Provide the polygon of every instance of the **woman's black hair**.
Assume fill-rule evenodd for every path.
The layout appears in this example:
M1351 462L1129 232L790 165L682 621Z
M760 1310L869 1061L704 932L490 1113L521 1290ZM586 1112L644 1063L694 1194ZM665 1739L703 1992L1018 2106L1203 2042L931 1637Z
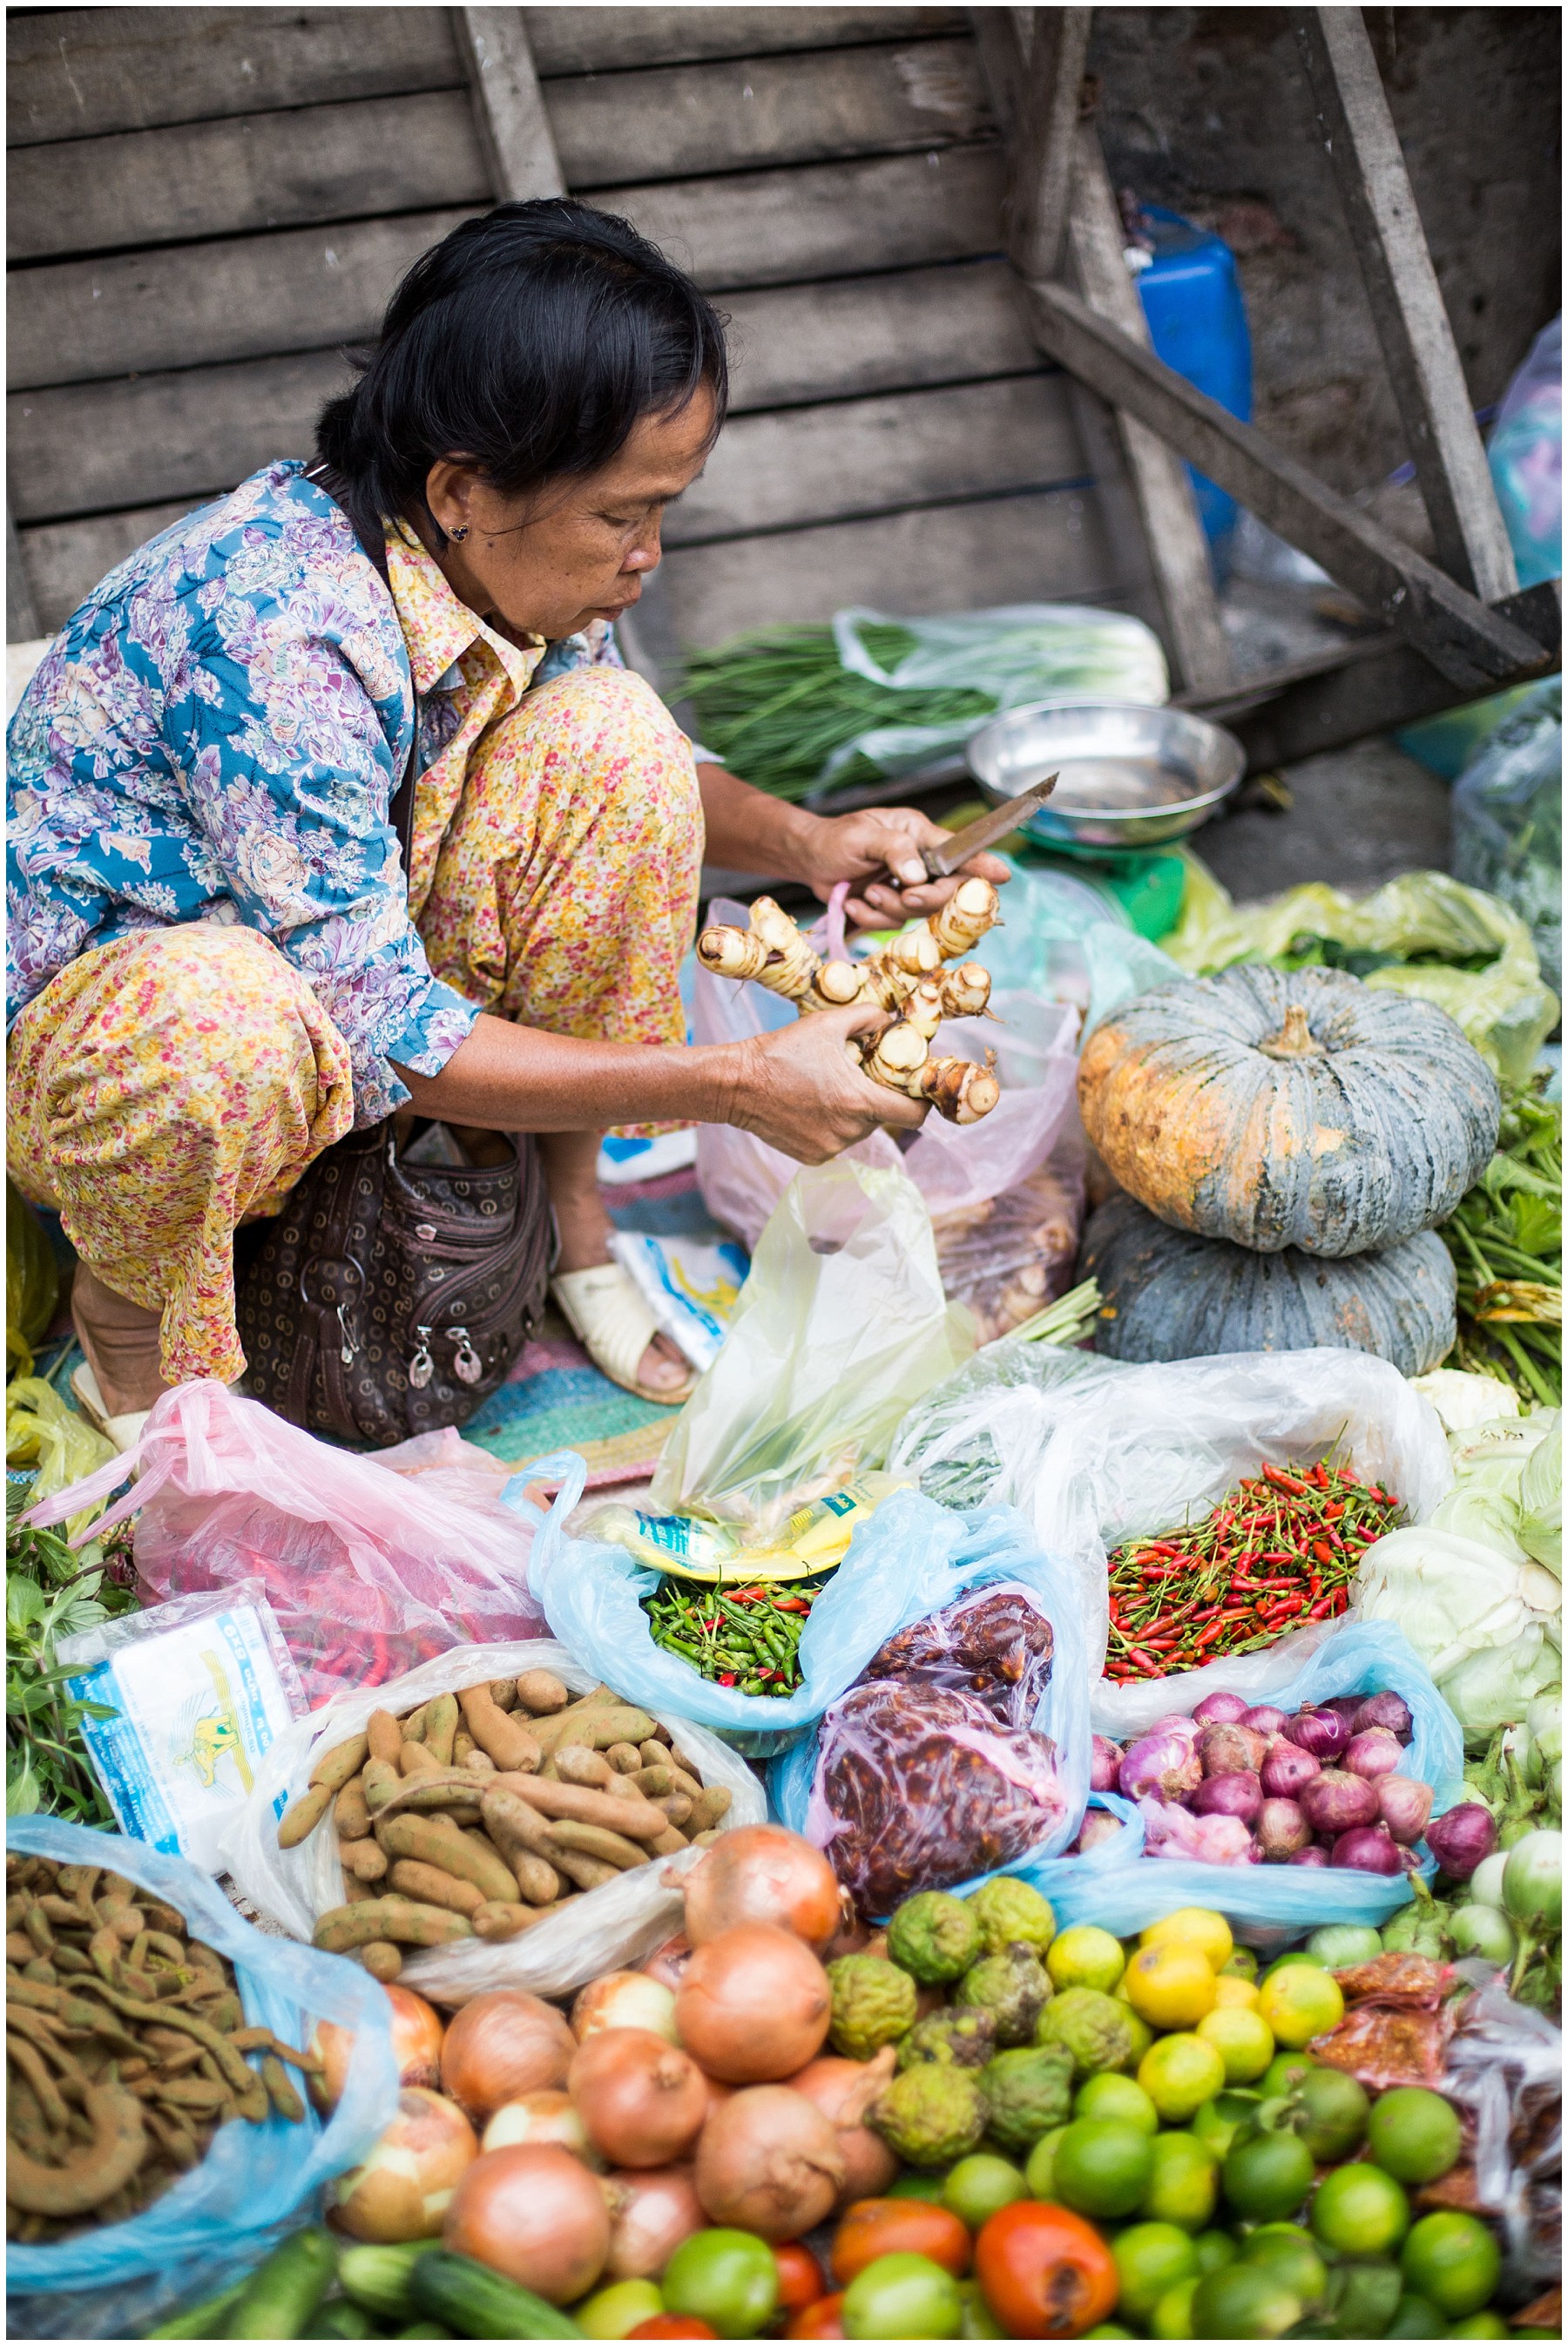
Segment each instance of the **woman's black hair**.
M416 261L397 289L355 387L323 408L317 428L317 457L363 541L379 542L380 517L426 514L425 486L431 466L443 457L471 460L499 492L514 496L597 470L619 453L641 417L679 410L706 383L715 395L715 434L725 414L728 383L722 318L691 280L622 219L565 198L512 202L463 223Z

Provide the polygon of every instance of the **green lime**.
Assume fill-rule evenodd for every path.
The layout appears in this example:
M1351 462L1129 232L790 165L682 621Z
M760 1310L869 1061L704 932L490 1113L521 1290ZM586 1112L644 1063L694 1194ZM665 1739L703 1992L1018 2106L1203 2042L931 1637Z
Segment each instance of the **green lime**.
M1401 2297L1393 2317L1384 2335L1388 2338L1429 2341L1441 2340L1447 2332L1443 2316L1425 2298L1408 2293Z
M1198 2022L1196 2034L1219 2052L1227 2085L1250 2086L1266 2071L1275 2056L1275 2040L1260 2013L1243 2007L1217 2008Z
M1238 2253L1237 2242L1230 2234L1215 2229L1209 2229L1197 2233L1193 2243L1200 2274L1211 2272L1235 2260Z
M1256 1953L1250 1948L1236 1944L1221 1967L1218 1976L1230 1976L1251 1982L1257 1978L1258 1964Z
M1198 2276L1199 2267L1190 2237L1174 2225L1156 2221L1130 2225L1120 2233L1113 2250L1120 2280L1119 2309L1139 2321L1146 2320L1166 2291L1183 2280Z
M1190 2131L1163 2131L1153 2139L1154 2167L1139 2211L1145 2218L1176 2225L1190 2232L1201 2231L1212 2219L1217 2195L1218 2163L1215 2154Z
M1366 2136L1370 2106L1368 2096L1357 2079L1338 2069L1323 2066L1306 2072L1294 2090L1298 2111L1298 2128L1319 2165L1341 2162L1359 2149Z
M1421 2186L1443 2177L1458 2161L1461 2147L1461 2127L1456 2112L1441 2095L1420 2086L1395 2088L1381 2095L1372 2107L1367 2129L1369 2153L1379 2167L1403 2183Z
M1410 2230L1400 2259L1408 2289L1432 2302L1449 2320L1462 2319L1484 2307L1496 2286L1501 2262L1497 2241L1489 2228L1474 2217L1459 2211L1441 2210L1421 2217Z
M1169 2125L1181 2126L1226 2086L1225 2063L1217 2050L1194 2033L1179 2031L1159 2037L1138 2064L1137 2081L1152 2099L1161 2118Z
M1074 2095L1072 2112L1075 2118L1100 2119L1132 2127L1152 2137L1158 2133L1159 2116L1147 2093L1135 2080L1116 2072L1104 2071L1088 2077Z
M1154 2147L1148 2137L1135 2127L1097 2120L1076 2120L1064 2130L1054 2150L1053 2177L1054 2198L1080 2214L1102 2218L1127 2216L1138 2208L1154 2168Z
M1190 2132L1220 2160L1227 2156L1241 2134L1251 2127L1258 2106L1258 2097L1253 2093L1226 2091L1201 2106L1190 2120Z
M943 2201L946 2180L945 2174L907 2172L888 2187L885 2197L921 2200L940 2204Z
M1377 2257L1397 2247L1410 2226L1410 2206L1404 2190L1394 2178L1366 2161L1335 2168L1325 2177L1315 2196L1310 2211L1311 2230L1322 2244L1343 2256Z
M1114 2322L1106 2322L1095 2326L1082 2334L1088 2340L1132 2340L1137 2333Z
M1191 2340L1195 2335L1193 2318L1193 2302L1199 2282L1196 2275L1176 2284L1163 2295L1156 2304L1148 2324L1152 2336L1161 2340Z
M1344 1998L1339 1984L1330 1973L1309 1962L1274 1968L1260 1985L1258 2012L1279 2045L1289 2050L1299 2050L1315 2038L1337 2027L1344 2014Z
M1074 1925L1060 1933L1052 1943L1044 1957L1046 1969L1057 1991L1074 1986L1093 1988L1107 1994L1114 1991L1123 1977L1126 1964L1120 1943L1105 1930L1092 1925Z
M1491 2310L1482 2310L1453 2323L1449 2329L1448 2336L1452 2339L1504 2339L1515 2334L1501 2316Z
M1340 2336L1375 2339L1384 2334L1403 2294L1403 2280L1397 2264L1389 2259L1343 2259L1329 2271L1328 2310Z
M954 2277L932 2259L911 2252L891 2252L873 2259L850 2282L843 2294L841 2318L846 2339L949 2339L959 2334L962 2325L962 2306Z
M1206 2339L1281 2337L1303 2319L1304 2302L1268 2265L1238 2260L1200 2280L1191 2308L1195 2333Z
M1056 2148L1065 2132L1065 2127L1048 2130L1032 2148L1023 2171L1029 2196L1037 2200L1049 2201L1054 2199L1054 2159Z
M991 2216L1002 2208L1028 2196L1028 2187L1021 2168L1003 2157L982 2152L962 2158L948 2173L941 2202L972 2232L977 2232Z
M1273 1959L1258 1975L1260 1982L1265 1981L1279 1971L1292 1966L1306 1965L1319 1969L1325 1968L1321 1957L1303 1947L1285 1953Z
M1289 2217L1304 2199L1313 2179L1314 2161L1305 2143L1292 2133L1261 2133L1236 2144L1223 2162L1220 2183L1227 2200L1239 2217L1255 2221L1270 2221Z
M962 2313L962 2322L960 2335L967 2340L1004 2338L1008 2334L992 2311L977 2281L967 2280L959 2281L958 2287Z
M1328 2287L1328 2270L1310 2234L1304 2228L1286 2221L1260 2226L1247 2237L1241 2252L1243 2263L1264 2264L1307 2305L1320 2300Z
M638 2324L664 2310L664 2299L657 2285L650 2280L621 2280L599 2290L576 2308L575 2319L586 2338L619 2341Z
M1278 2053L1257 2082L1257 2090L1263 2096L1283 2096L1289 2093L1308 2072L1318 2066L1307 2052L1294 2051Z

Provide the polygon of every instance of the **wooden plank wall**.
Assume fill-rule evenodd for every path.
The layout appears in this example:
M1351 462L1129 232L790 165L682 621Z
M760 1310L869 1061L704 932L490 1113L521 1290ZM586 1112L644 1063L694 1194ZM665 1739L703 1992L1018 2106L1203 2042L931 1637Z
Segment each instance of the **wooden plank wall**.
M695 271L731 317L737 360L735 415L702 480L671 515L654 634L709 643L745 625L822 617L847 601L918 611L1045 596L1140 601L1138 549L1112 549L1066 383L1033 349L999 253L1002 165L962 12L952 8L549 7L524 10L561 160L571 189L626 215ZM9 495L37 623L56 627L108 566L158 528L275 455L307 453L319 404L346 378L341 346L370 332L400 270L490 195L451 12L423 7L144 8L13 11L9 22Z

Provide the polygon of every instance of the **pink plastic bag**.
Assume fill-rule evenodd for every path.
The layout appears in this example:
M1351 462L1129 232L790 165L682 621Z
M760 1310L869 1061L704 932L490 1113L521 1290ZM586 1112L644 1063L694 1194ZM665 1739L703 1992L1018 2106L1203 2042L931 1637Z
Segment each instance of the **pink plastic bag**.
M977 1206L1020 1183L1042 1165L1062 1131L1075 1118L1077 1009L1021 990L995 995L996 1018L951 1021L939 1030L935 1050L982 1060L987 1048L996 1051L1003 1096L981 1123L960 1128L932 1114L906 1151L880 1129L845 1154L879 1168L900 1167L919 1187L933 1217ZM752 1248L797 1168L791 1160L751 1135L729 1127L704 1125L697 1131L698 1184L708 1210ZM740 1042L793 1021L795 1009L754 983L738 984L697 966L691 1027L697 1044ZM748 908L718 899L708 907L708 920L746 927Z
M128 1492L91 1527L94 1535L135 1514L135 1556L139 1579L156 1597L227 1587L238 1580L260 1578L313 1707L348 1688L380 1684L459 1644L533 1638L550 1633L527 1588L531 1525L500 1500L501 1474L482 1472L446 1442L404 1443L401 1473L392 1452L361 1456L330 1446L210 1380L180 1385L159 1400L134 1449L33 1512L37 1523L59 1522L137 1475Z

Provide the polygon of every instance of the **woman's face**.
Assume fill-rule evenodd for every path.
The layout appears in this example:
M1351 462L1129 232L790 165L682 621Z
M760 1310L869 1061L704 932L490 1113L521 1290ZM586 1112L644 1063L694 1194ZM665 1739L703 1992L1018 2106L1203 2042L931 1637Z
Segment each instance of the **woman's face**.
M426 500L450 543L431 549L453 591L478 617L514 636L541 636L553 642L581 630L594 618L614 619L639 598L643 578L661 559L661 527L666 508L702 470L713 437L714 393L704 384L683 409L641 418L619 454L599 472L524 498L509 498L488 486L476 470L455 460L441 460L428 474Z

